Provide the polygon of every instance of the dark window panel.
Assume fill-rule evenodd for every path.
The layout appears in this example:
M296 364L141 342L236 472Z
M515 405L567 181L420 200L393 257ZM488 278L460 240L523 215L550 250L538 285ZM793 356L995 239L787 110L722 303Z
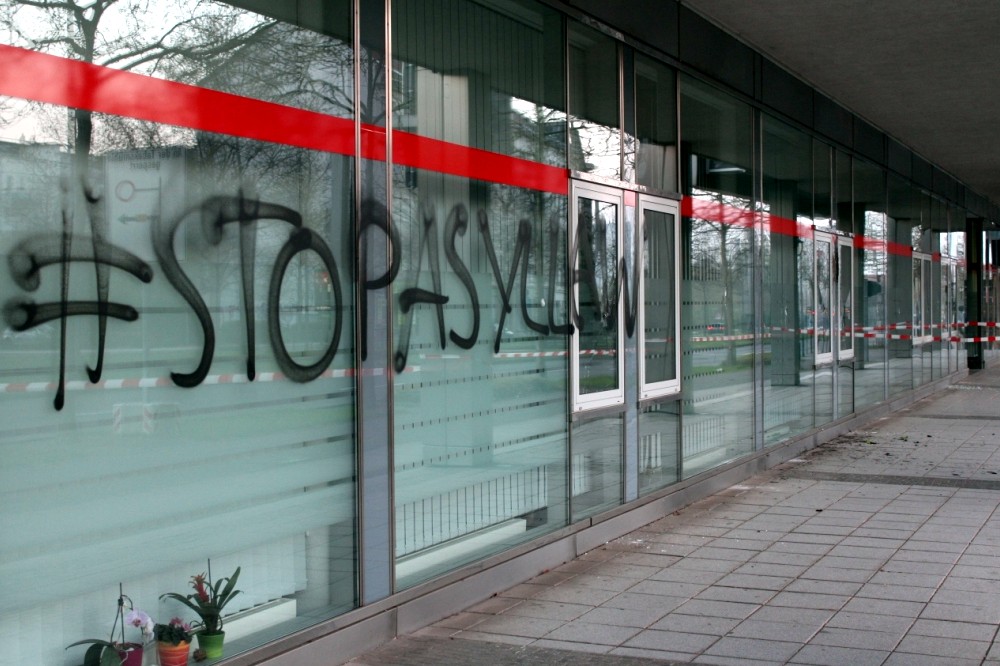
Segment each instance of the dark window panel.
M912 152L901 144L893 139L888 139L887 143L888 147L888 167L897 173L907 178L912 178Z
M765 104L808 127L812 127L814 116L813 94L809 86L769 60L762 58L761 80L762 82L761 99Z
M882 132L873 126L857 118L854 123L854 149L860 154L872 160L881 165L886 164L885 136Z
M950 175L935 167L933 173L933 186L932 190L937 194L944 197L950 201L954 201L958 198L956 192L958 185L957 181Z
M813 105L814 111L813 126L815 130L828 138L845 146L851 146L853 134L853 116L845 109L830 99L818 93L814 93Z
M917 156L913 155L911 162L912 166L912 180L923 188L931 189L933 185L933 174L932 167L928 162Z
M678 57L678 3L659 0L632 0L618 3L605 0L570 0L569 4L591 15L612 27L632 37L637 38L674 57Z
M749 96L754 96L755 55L753 50L683 6L680 10L680 60L741 92Z

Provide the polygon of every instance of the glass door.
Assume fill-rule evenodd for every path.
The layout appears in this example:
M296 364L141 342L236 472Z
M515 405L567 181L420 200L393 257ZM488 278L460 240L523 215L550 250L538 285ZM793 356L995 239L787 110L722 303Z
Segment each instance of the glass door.
M932 256L926 253L914 252L912 259L912 299L913 313L911 325L914 345L921 345L933 341L932 290Z
M835 338L838 344L837 357L841 360L854 359L854 343L855 337L854 314L854 254L853 239L849 237L838 237L837 244L837 284L838 298L837 303L839 310L837 317L840 326Z
M831 234L816 232L814 236L815 246L814 301L814 312L812 329L816 364L831 363L833 359L833 324L834 318L832 312L834 301L832 297L834 287L833 274L833 258L834 238Z
M585 182L574 182L571 215L571 255L574 261L573 284L574 305L572 312L575 329L571 337L573 410L578 411L624 403L623 331L619 266L622 258L621 227L624 198L620 189Z
M640 400L676 393L680 390L679 301L679 282L677 273L680 259L678 240L679 210L676 201L642 195L639 199L639 214L640 228L637 235L640 245L641 266L636 270L639 281L639 354Z

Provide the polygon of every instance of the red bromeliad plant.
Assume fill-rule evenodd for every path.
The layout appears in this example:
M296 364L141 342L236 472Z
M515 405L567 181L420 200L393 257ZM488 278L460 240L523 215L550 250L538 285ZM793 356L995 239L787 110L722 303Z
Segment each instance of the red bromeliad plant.
M201 619L201 628L199 632L205 634L219 634L222 630L223 623L221 615L223 608L241 591L234 589L240 573L240 567L237 568L232 576L218 579L213 585L211 578L211 570L209 561L209 575L199 574L191 577L191 585L194 590L191 594L183 595L176 593L165 593L160 597L174 599L185 605L198 614Z

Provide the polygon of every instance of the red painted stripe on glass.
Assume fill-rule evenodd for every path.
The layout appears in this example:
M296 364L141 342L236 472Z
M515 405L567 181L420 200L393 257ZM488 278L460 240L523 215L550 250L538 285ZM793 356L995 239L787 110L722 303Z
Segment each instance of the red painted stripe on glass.
M690 196L683 199L681 209L684 216L708 220L730 225L746 227L752 227L754 222L754 213L749 210L743 209L716 201L712 201Z
M428 138L396 129L393 133L392 159L394 164L407 166L479 180L494 182L563 195L568 193L569 171L566 169Z
M0 94L97 112L341 154L354 154L354 121L236 95L91 64L0 44Z
M354 155L354 121L302 109L100 66L11 46L0 44L0 94L97 112L346 155ZM393 134L393 164L563 195L568 194L569 170L396 130ZM757 213L721 202L688 196L681 203L683 215L751 229L758 219L762 229L784 235L813 238L812 226L765 212ZM387 159L386 129L382 127L361 124L361 157L382 162ZM911 246L859 236L854 238L855 248L911 257Z
M355 153L354 121L297 108L106 67L0 44L0 94L47 103L263 141L347 155ZM397 131L393 135L394 163L458 176L562 194L568 191L568 170ZM362 157L383 162L386 158L385 128L362 125Z
M711 201L696 197L686 197L682 202L682 215L729 225L748 227L753 225L755 212L716 201ZM811 225L767 213L759 213L762 230L789 236L804 238L813 238L815 232ZM862 236L854 236L854 247L868 251L879 252L902 256L912 256L913 251L912 247L900 243L884 241Z

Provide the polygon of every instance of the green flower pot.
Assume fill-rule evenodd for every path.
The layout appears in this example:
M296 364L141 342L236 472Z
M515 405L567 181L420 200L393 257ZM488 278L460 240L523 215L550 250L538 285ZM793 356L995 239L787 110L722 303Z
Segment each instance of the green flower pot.
M225 631L221 631L212 634L198 633L197 637L199 648L203 650L207 658L212 659L222 658L223 652L223 644L225 635Z

